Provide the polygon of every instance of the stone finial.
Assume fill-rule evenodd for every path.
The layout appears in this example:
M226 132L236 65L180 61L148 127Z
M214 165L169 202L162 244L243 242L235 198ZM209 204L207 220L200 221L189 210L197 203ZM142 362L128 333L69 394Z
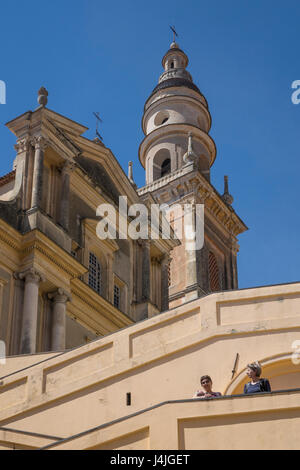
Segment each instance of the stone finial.
M128 178L130 182L134 187L135 188L137 188L137 186L135 182L134 183L133 174L133 163L134 162L130 161L128 163Z
M233 196L229 193L228 182L228 176L224 176L224 193L222 197L225 202L230 205L233 203Z
M192 139L193 135L192 132L189 132L188 135L188 149L186 153L184 154L183 159L184 163L187 164L194 162L197 158L196 154L194 153L192 143Z
M41 87L38 92L38 100L37 100L40 106L45 107L47 105L48 101L48 91L43 87Z
M178 50L179 46L174 40L170 45L170 49L173 49L177 48Z
M131 181L129 182L133 182L133 163L134 162L130 161L128 163L128 179Z

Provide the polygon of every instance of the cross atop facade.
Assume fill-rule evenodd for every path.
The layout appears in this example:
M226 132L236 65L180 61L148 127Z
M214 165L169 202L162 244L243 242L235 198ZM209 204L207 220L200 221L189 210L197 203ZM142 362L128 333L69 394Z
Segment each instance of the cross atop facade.
M93 113L96 118L96 136L102 141L103 139L98 130L99 123L102 123L103 122L99 115L99 112L93 112Z
M178 35L176 31L174 26L170 26L171 31L172 29L173 35L173 42L175 42L175 36L179 37L178 36Z

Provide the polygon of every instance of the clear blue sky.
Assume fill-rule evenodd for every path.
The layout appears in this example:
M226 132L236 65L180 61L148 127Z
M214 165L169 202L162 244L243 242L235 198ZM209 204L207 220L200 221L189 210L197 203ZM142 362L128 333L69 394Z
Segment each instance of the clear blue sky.
M296 281L300 279L299 237L300 233L299 199L300 147L300 106L291 103L292 82L300 78L299 48L300 40L300 2L296 0L279 1L263 0L185 0L141 1L51 0L18 0L11 2L1 1L0 13L1 23L0 36L1 44L0 79L7 84L7 105L0 105L0 175L11 171L15 152L13 146L16 139L3 124L28 110L36 108L37 91L43 84L49 91L48 107L89 127L86 137L93 138L95 126L92 111L99 111L103 121L101 130L106 146L110 147L127 173L127 161L133 160L135 180L139 186L144 185L144 172L138 160L138 146L142 139L141 120L144 103L154 87L162 70L161 60L172 39L168 24L174 24L179 34L178 43L187 54L190 61L188 69L208 102L212 118L212 128L210 134L216 142L217 158L212 170L212 182L219 191L223 192L223 174L229 174L230 190L234 197L233 206L250 230L240 236L239 271L239 286L243 287Z

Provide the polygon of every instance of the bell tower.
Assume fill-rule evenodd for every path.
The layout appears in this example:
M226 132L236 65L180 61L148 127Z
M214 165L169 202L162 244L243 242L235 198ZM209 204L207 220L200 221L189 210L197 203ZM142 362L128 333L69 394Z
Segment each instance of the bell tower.
M190 74L186 69L188 62L188 57L179 47L177 43L173 42L162 60L163 72L159 78L159 82L146 102L142 122L142 127L146 137L141 144L139 154L140 160L146 171L146 184L152 183L169 173L179 170L186 163L183 158L186 151L188 134L193 133L193 149L196 156L195 162L202 175L209 181L210 177L210 168L215 159L216 153L215 144L208 134L211 124L211 118L206 100L194 83Z
M237 235L248 229L232 208L233 197L229 194L227 175L225 179L224 195L220 195L210 182L210 170L216 158L216 149L215 144L209 133L211 126L211 117L206 99L195 84L190 73L186 69L188 65L188 57L174 40L162 60L163 72L160 76L158 83L145 103L142 124L145 137L139 147L139 159L146 172L146 186L138 190L140 197L147 199L150 195L157 204L166 204L174 209L173 220L182 216L182 212L176 214L179 205L189 204L193 209L198 204L204 204L204 243L202 248L192 251L187 249L187 241L183 238L180 245L172 251L169 272L169 295L170 307L175 306L208 293L238 288L236 258L238 250Z

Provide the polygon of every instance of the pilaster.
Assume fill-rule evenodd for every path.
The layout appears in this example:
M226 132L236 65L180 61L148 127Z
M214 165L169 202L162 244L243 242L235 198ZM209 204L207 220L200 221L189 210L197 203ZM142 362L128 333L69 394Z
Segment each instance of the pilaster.
M70 189L70 175L74 168L74 163L70 161L66 161L61 169L61 196L59 212L59 222L62 227L67 231L69 227L69 211Z
M43 171L44 153L47 143L45 139L41 136L37 136L32 138L32 144L35 150L34 157L34 163L32 185L31 208L35 208L40 206L42 200L43 180Z

